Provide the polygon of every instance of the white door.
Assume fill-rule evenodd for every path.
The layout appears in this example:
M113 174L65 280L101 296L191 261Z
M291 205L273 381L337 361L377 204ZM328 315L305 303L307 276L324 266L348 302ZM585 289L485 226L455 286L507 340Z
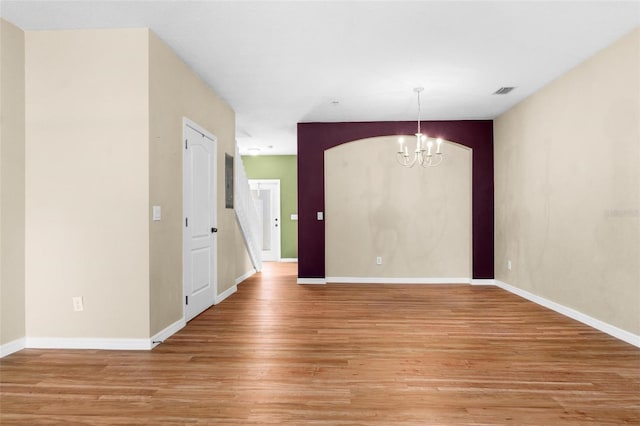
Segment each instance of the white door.
M280 180L249 180L249 183L252 195L262 226L262 246L261 257L263 261L280 261L280 235L281 230L280 215Z
M184 122L183 169L183 208L184 212L183 225L183 263L184 315L187 322L214 304L216 295L216 171L216 138L193 124Z

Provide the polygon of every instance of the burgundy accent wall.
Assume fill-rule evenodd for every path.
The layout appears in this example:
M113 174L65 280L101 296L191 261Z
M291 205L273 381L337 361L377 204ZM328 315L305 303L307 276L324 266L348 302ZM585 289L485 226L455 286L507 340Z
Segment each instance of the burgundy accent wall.
M353 122L331 123L298 123L297 129L298 137L298 260L299 278L325 278L325 236L324 221L316 220L316 212L324 211L324 151L341 144L361 139L381 136L410 135L415 133L416 126L415 122ZM468 147L473 149L472 162L472 221L473 279L494 279L494 234L493 217L494 213L493 156L493 122L489 120L477 120L475 121L429 121L421 122L422 131L432 137L439 137Z

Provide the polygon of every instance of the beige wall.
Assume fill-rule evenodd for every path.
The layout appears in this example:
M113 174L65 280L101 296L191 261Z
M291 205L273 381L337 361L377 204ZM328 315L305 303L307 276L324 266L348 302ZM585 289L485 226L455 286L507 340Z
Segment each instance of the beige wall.
M109 338L144 338L149 336L149 180L148 31L137 29L119 30L47 31L26 33L26 330L28 337ZM84 312L73 312L72 296L84 296Z
M380 137L351 142L325 151L325 201L326 275L332 277L451 278L471 278L471 150L449 142L442 147L447 161L438 167L426 169L416 166L410 170L397 164L394 155L398 145L397 137ZM383 265L376 265L376 256L383 257Z
M244 274L248 258L232 208L224 209L224 152L234 153L235 116L230 107L196 76L172 51L147 29L26 32L3 21L1 46L2 168L2 271L2 330L0 344L20 338L147 338L182 318L182 123L185 116L214 134L218 140L218 294L234 286L236 276ZM85 311L73 312L71 300L75 295L84 297ZM162 221L154 222L150 220L152 205L162 205Z
M24 35L23 31L0 18L0 199L0 345L25 337L25 259L24 255L25 239L25 91L24 76Z
M11 108L11 127L3 124L1 138L20 141L20 131L26 132L22 164L20 160L20 145L2 144L2 267L2 343L18 338L147 338L182 318L182 119L186 116L218 137L218 294L233 286L242 260L235 257L244 250L232 209L224 209L224 152L234 153L235 115L228 105L198 78L172 51L147 29L26 32L26 49L20 46L21 30L2 23L2 76L12 81L9 91L2 84L2 105L27 105L22 125L16 108ZM71 300L75 295L84 297L85 311L73 312ZM20 231L27 265L22 270L24 283L20 284ZM150 220L152 205L162 205L162 221L154 222ZM10 245L13 257L4 255ZM17 261L5 269L6 260ZM20 192L20 173L25 174ZM22 193L24 208L19 212ZM22 90L16 83L25 80ZM7 221L14 225L8 233ZM25 61L18 60L26 50Z
M640 334L640 98L640 28L589 59L495 120L495 267L497 279L583 313L632 333ZM512 260L512 270L507 269L507 260Z
M151 334L154 334L182 317L182 122L185 116L217 137L217 183L218 267L217 284L219 294L233 286L236 278L236 244L244 244L237 240L237 224L233 209L226 209L224 201L224 168L225 152L233 155L235 143L235 115L232 109L218 96L155 35L150 33L149 53L150 67L150 192L149 205L162 205L163 221L149 223L150 240L149 245L151 261L150 265L151 285L150 289L151 305Z

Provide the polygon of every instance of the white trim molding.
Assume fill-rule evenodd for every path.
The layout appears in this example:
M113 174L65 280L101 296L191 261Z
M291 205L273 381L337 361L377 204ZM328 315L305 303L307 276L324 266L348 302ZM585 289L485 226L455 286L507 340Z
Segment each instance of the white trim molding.
M470 284L470 278L432 278L414 277L408 278L374 277L326 277L326 282L331 283L367 284Z
M495 279L470 279L470 284L473 285L496 285Z
M148 339L124 338L66 338L44 337L27 337L16 340L0 346L0 358L26 348L39 349L85 349L108 350L149 350L156 346L174 334L186 325L184 317L175 322Z
M297 284L312 285L323 285L327 282L325 278L299 278L301 277L297 278Z
M49 349L87 349L110 350L148 350L152 349L151 339L121 338L60 338L38 337L26 337L26 348Z
M237 285L233 285L233 286L224 291L220 294L216 296L215 303L215 304L219 304L220 303L233 294L237 291Z
M186 321L183 317L151 337L151 348L152 348L163 342L177 332L186 326Z
M288 263L294 263L298 262L298 258L280 258L279 262Z
M7 356L11 354L19 351L26 348L26 339L23 337L4 344L0 345L0 358Z
M235 284L236 286L241 283L245 280L250 277L256 273L256 271L253 267L251 270L246 272L246 273L235 279Z
M495 280L495 285L507 291L573 319L635 346L640 348L640 336L627 331L565 306L536 295L498 280Z

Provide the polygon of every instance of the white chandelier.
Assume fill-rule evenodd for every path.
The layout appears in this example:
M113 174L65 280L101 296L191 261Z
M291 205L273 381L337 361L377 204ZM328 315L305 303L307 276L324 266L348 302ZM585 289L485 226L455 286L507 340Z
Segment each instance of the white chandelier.
M417 163L424 168L437 166L442 163L444 157L441 151L442 139L438 138L434 139L429 137L421 132L420 111L421 113L420 93L424 90L421 86L413 89L417 93L418 107L418 111L416 141L416 147L412 154L409 153L409 149L405 142L403 137L399 137L399 149L396 156L398 163L406 167L412 167ZM433 153L435 144L435 153Z

